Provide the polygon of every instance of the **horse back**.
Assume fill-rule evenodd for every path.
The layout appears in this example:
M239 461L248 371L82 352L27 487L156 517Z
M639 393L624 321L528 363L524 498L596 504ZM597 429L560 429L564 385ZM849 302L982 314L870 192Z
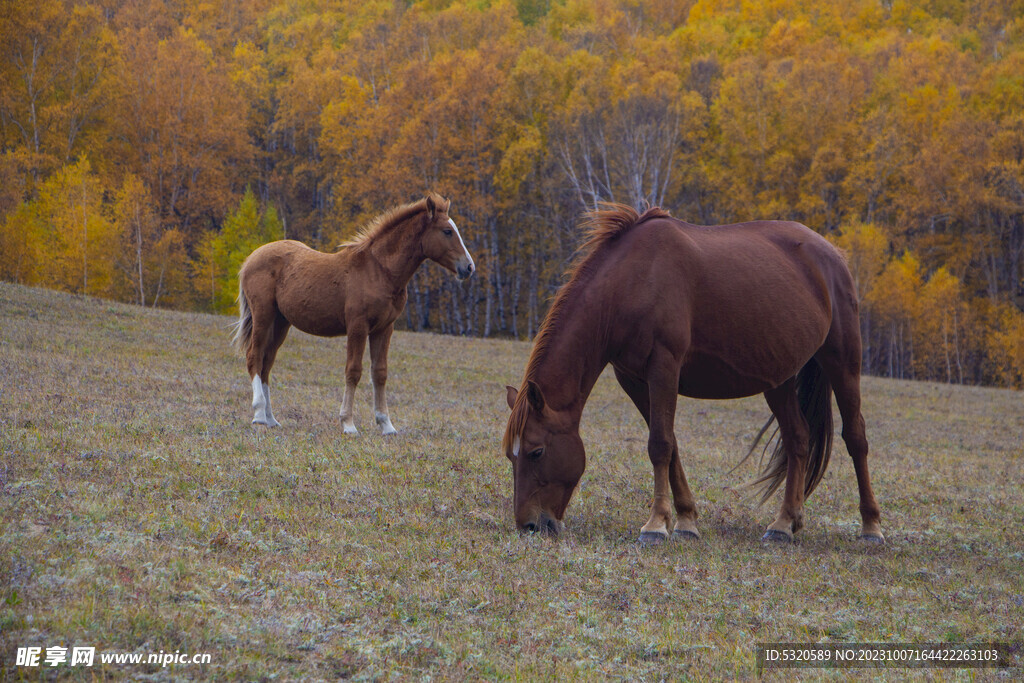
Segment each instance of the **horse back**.
M673 349L682 360L680 394L702 398L729 398L760 393L792 377L819 350L832 328L836 298L847 300L850 279L842 255L825 239L799 223L767 221L718 226L696 226L666 217L645 222L624 238L619 283L610 288L609 297L619 302L621 343L626 361L636 366L655 344Z
M281 316L290 324L308 333L324 336L338 336L346 333L347 265L343 254L325 254L294 240L280 240L260 246L244 262L239 274L240 287L255 312L261 310Z

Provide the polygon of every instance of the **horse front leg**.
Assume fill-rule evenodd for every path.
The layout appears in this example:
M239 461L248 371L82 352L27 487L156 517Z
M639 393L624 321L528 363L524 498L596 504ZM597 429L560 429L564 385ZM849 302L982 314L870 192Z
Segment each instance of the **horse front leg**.
M342 401L340 412L344 433L354 435L359 433L354 423L354 410L353 406L355 390L360 380L362 371L362 360L367 337L366 330L352 329L348 334L346 346L347 354L347 359L345 375L346 383L344 395Z
M645 544L660 543L668 537L672 522L673 504L675 500L671 478L674 453L678 459L676 441L674 433L674 419L677 402L678 380L678 366L667 362L660 365L654 363L650 365L651 371L647 379L649 391L649 429L648 454L652 464L654 477L654 495L649 521L641 528L640 543Z
M686 479L679 456L677 443L673 448L669 465L668 476L677 518L672 534L675 538L692 539L699 539L700 535L696 527L697 513L695 501ZM632 376L616 367L615 376L644 419L650 429L651 422L650 391L647 383ZM659 540L663 537L659 534L649 538Z
M398 433L390 420L385 391L385 387L387 379L387 359L391 337L393 332L393 325L388 325L386 328L370 335L371 375L373 390L375 420L383 435L392 435Z

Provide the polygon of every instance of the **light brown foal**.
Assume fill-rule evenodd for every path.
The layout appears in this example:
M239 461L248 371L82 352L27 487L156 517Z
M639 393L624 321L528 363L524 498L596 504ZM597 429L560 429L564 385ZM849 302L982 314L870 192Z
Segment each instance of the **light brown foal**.
M433 193L419 201L392 209L375 219L352 241L333 254L322 253L293 240L276 241L259 247L245 261L239 273L239 319L232 343L244 353L253 391L254 424L278 426L270 405L269 378L275 357L291 326L316 336L347 336L346 384L340 412L345 433L356 434L353 405L354 394L361 377L363 352L369 339L376 423L385 435L395 433L386 403L387 357L394 322L406 306L408 282L423 262L430 259L464 279L473 274L475 265L453 220L449 217L450 201Z

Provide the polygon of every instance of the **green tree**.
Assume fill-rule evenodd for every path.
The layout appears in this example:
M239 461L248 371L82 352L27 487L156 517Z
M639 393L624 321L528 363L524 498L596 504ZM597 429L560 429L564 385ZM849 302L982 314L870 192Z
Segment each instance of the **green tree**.
M201 242L193 268L196 289L210 309L224 314L233 310L238 292L238 272L245 259L259 246L283 237L283 229L276 210L270 204L262 210L251 188L247 188L236 210L225 219L220 231L207 234Z

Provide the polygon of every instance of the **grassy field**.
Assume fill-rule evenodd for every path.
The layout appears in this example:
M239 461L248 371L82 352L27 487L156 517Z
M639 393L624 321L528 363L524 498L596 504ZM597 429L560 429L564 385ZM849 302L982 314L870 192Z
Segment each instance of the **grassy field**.
M338 419L345 342L292 333L278 358L272 385L279 430L251 427L251 391L242 360L229 349L228 317L156 311L0 283L0 661L7 678L39 678L43 670L14 666L17 647L93 646L98 657L93 668L61 666L46 676L259 679L671 679L756 678L755 645L760 642L1021 642L1024 619L1024 395L1013 391L864 379L872 473L889 543L880 548L855 541L859 521L853 467L840 440L830 470L805 509L805 528L792 546L764 546L759 539L775 508L759 509L736 487L754 476L754 466L728 474L769 414L762 398L720 403L681 400L676 430L700 512L701 541L640 548L635 539L647 516L652 481L643 422L608 373L601 378L583 416L589 466L566 518L563 538L522 537L512 529L510 466L498 449L507 413L504 384L518 385L530 344L398 332L392 345L389 399L398 436L383 438L373 426L368 371L357 397L358 437L345 437ZM211 653L210 664L100 666L99 652ZM922 678L1017 677L1017 671L917 670ZM820 677L823 670L768 672L767 678ZM894 680L912 673L898 669L879 673Z

